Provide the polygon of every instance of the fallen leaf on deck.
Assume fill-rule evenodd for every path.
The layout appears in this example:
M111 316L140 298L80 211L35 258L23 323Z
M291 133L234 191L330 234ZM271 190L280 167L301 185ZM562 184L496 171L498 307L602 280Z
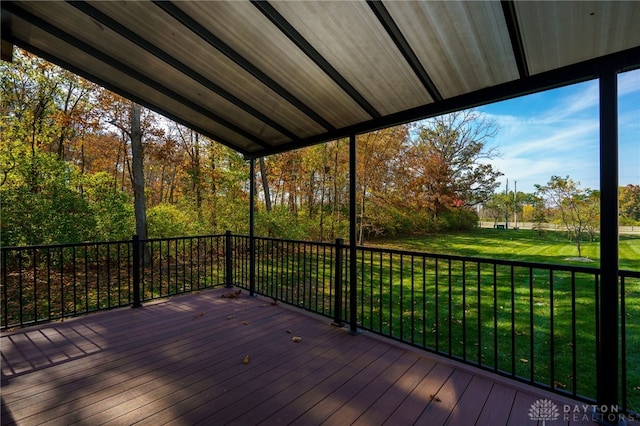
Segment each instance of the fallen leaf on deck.
M200 312L194 316L194 319L196 319L203 316L206 313L202 312Z
M301 342L302 338L298 336L294 336L292 339L292 341L297 343L300 342Z
M247 321L243 321L244 326L245 325L248 325L250 323Z
M286 333L291 334L292 334L294 333L290 330L286 330Z
M243 358L242 363L246 365L247 364L249 363L250 359L249 355L248 355Z
M274 299L273 300L271 303L271 305L278 305L279 301L278 303L278 300Z
M234 298L238 297L241 293L241 290L239 290L235 292L231 292L221 295L221 298Z
M441 402L441 399L435 394L431 394L430 396L430 400L438 402Z

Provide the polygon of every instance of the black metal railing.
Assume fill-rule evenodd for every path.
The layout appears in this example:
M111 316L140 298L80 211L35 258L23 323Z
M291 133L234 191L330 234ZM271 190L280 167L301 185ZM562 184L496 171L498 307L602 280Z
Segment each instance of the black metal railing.
M545 389L591 403L596 401L598 357L600 274L597 268L462 257L366 247L356 247L357 283L349 283L349 247L338 240L335 244L293 241L268 238L255 238L254 291L260 294L332 318L335 324L350 323L350 294L356 294L357 327ZM634 413L640 410L640 375L636 360L640 349L640 272L620 271L620 408ZM251 289L249 237L234 237L241 250L235 250L233 283L241 287Z
M225 267L225 235L213 236L141 240L136 237L125 241L50 245L0 248L1 313L0 328L5 329L61 319L112 308L138 304L144 301L227 284L226 278L229 274Z
M130 240L112 242L1 248L2 312L1 329L59 319L130 304L132 300L132 248Z
M356 258L351 260L349 246L338 240L333 243L306 242L259 237L253 238L228 233L224 235L126 241L26 247L5 247L1 249L2 329L48 321L120 306L138 305L144 301L218 286L236 286L333 319L335 325L345 324L375 333L546 389L592 403L597 398L598 338L605 331L599 330L599 307L600 277L598 268L496 260L364 247L356 247ZM640 272L619 270L620 405L623 410L640 412ZM350 282L350 266L357 270L356 282Z
M141 241L141 272L140 287L141 301L181 294L213 287L225 285L227 273L226 239L225 235L152 239Z

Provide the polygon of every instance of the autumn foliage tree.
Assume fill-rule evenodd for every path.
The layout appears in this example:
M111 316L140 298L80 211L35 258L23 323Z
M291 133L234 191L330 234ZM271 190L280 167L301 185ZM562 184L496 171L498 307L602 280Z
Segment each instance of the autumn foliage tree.
M12 223L9 244L63 242L80 240L127 238L135 232L133 200L146 198L137 211L147 210L149 238L222 232L227 229L240 233L248 230L248 163L240 154L143 108L139 112L140 130L134 132L131 102L18 49L13 64L2 63L2 135L0 187L4 200L12 200L12 205L43 214L32 219L49 225L66 223L70 229L40 235L19 226L21 209L4 208L2 222L3 231ZM420 122L357 135L357 200L358 243L375 236L430 232L474 226L476 219L470 208L486 197L499 173L485 162L495 154L484 145L497 131L494 124L475 111L466 111ZM330 240L349 234L349 144L346 138L260 159L256 194L258 234L299 239ZM44 201L54 193L61 203L59 208ZM140 164L144 164L144 180L135 170Z
M589 233L592 239L599 224L600 199L599 192L589 189L581 189L578 184L567 176L564 178L557 176L552 176L547 185L536 185L536 188L541 197L544 197L548 205L555 213L555 215L565 228L571 240L575 243L578 256L581 256L581 243L584 232Z

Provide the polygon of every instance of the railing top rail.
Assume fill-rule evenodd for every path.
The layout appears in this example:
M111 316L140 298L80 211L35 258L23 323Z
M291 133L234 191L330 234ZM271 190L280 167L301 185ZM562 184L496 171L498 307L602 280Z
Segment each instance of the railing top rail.
M220 238L225 237L225 234L209 234L207 235L185 236L176 237L154 238L144 239L140 239L140 242L147 243L147 242L170 241L185 240L205 238Z
M356 250L384 253L413 256L427 257L437 259L464 261L502 265L506 266L525 267L537 269L549 269L557 271L562 271L594 274L598 274L600 269L596 267L569 265L565 265L554 263L519 261L503 259L496 259L468 256L440 254L425 252L366 246L356 246ZM264 240L275 241L323 246L335 246L335 243L329 242L319 242L282 239L271 237L254 237L258 240ZM619 270L620 276L640 278L640 271ZM233 235L239 237L249 239L251 236L243 235ZM351 246L346 241L342 246L347 249Z
M126 240L98 241L88 242L65 243L47 244L20 246L0 246L0 250L5 251L44 249L50 249L72 247L79 247L101 245L111 245L132 243L130 238ZM213 238L224 237L224 234L212 234L208 235L201 235L176 237L160 238L142 239L139 241L144 242L170 241L175 240L184 240L202 238Z
M272 237L259 237L257 236L253 238L257 239L255 240L275 241L288 243L303 244L327 247L334 247L336 242L319 242L299 240L283 239ZM244 238L249 240L250 236L244 235L238 235L234 234L235 237L239 237ZM344 247L348 247L349 245L343 244Z
M626 277L636 278L640 278L640 271L620 270L618 272L619 276Z
M28 250L51 249L73 247L83 247L101 245L111 245L124 244L131 243L131 240L114 240L112 241L86 242L69 243L63 244L62 243L56 244L43 244L39 245L19 246L0 246L0 251L7 251Z
M469 256L441 254L385 248L361 246L357 246L357 250L406 255L420 257L427 257L437 259L464 261L502 265L506 266L527 267L538 269L549 269L563 271L595 274L599 273L599 268L582 266L566 265L551 263L533 262L486 258Z

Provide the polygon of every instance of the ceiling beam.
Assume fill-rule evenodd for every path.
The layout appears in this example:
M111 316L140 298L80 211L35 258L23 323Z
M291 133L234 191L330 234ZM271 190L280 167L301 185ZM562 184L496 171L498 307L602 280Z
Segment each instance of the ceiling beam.
M380 119L360 123L308 138L261 151L260 157L346 137L352 134L360 134L389 127L483 105L569 85L597 78L601 73L609 71L622 72L640 68L640 46L623 51L531 76L520 80L516 80L472 92L385 116Z
M308 106L246 59L199 23L192 17L173 3L168 1L154 1L153 3L162 9L168 14L226 56L276 93L309 117L322 127L329 131L335 130L335 127Z
M96 49L75 37L12 3L3 3L1 8L27 21L53 36L83 52L120 71L135 79L156 91L164 94L191 109L207 117L256 144L265 148L271 147L257 137L200 105L184 97L178 93L159 83L152 78L143 74L110 56ZM59 57L51 62L63 62ZM64 63L63 67L68 69L68 64ZM28 48L32 52L33 45ZM45 54L49 59L52 55ZM89 80L96 81L94 77ZM26 41L20 41L26 45Z
M25 41L17 38L13 36L9 36L11 42L25 50L30 52L79 76L95 83L131 101L150 109L167 118L194 130L202 135L212 139L246 156L252 155L250 151L241 149L224 138L218 135L186 121L183 119L174 115L168 111L162 109L133 94L123 90L116 86L65 61L53 56L37 47L32 45Z
M509 0L502 0L501 4L511 42L512 49L519 73L520 78L525 78L530 76L529 71L520 30L515 9L514 1Z
M315 48L269 3L266 1L261 1L251 0L252 4L277 27L305 54L315 63L359 105L373 118L379 118L381 115Z
M367 0L368 4L395 44L396 46L421 82L434 101L441 101L443 98L439 91L424 68L420 61L397 25L380 0Z
M85 1L73 1L68 3L87 15L153 55L209 89L223 98L290 139L294 140L299 137L278 123L268 117L196 71L156 46Z

